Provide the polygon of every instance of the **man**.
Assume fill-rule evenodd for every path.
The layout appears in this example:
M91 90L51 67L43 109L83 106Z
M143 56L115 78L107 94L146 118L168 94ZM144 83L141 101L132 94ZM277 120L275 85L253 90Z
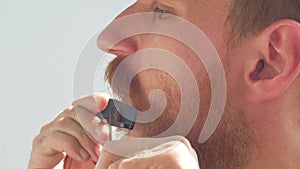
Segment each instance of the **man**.
M98 156L102 153L97 165L98 168L148 168L193 168L193 149L197 154L199 167L203 169L250 169L283 168L296 169L300 168L300 106L299 102L300 94L300 0L275 0L271 1L259 0L212 0L208 1L200 0L139 0L119 15L118 19L131 14L147 12L153 12L165 14L172 14L191 22L207 35L217 50L226 72L227 88L227 101L222 119L213 135L205 142L200 145L198 138L206 118L211 99L210 84L204 65L190 49L178 41L168 37L152 34L138 35L127 38L116 45L111 49L107 49L103 38L97 45L102 49L118 56L110 65L107 70L108 81L113 82L113 75L119 64L128 56L140 50L151 48L163 49L174 53L186 62L195 76L199 87L201 98L199 114L193 127L186 137L187 140L181 139L181 144L171 151L147 158L139 156L135 158L120 158L106 151L98 152L98 148L84 132L78 121L73 107L66 109L53 121L42 128L40 133L34 140L32 153L28 168L53 168L65 157L63 151L70 157L66 161L73 161L73 165L84 168L93 168ZM158 88L165 91L168 103L163 114L153 122L145 124L137 124L135 129L128 135L134 137L149 137L154 136L168 129L176 119L180 106L180 91L174 79L169 75L158 70L148 70L139 73L133 80L130 89L130 99L135 107L140 110L147 110L150 106L147 99L150 92ZM104 109L108 100L102 95L96 94L74 102L74 106L79 105L92 112ZM115 91L119 93L122 88L122 81L120 83L113 85ZM104 143L107 137L103 131L101 138ZM96 100L98 107L90 100Z

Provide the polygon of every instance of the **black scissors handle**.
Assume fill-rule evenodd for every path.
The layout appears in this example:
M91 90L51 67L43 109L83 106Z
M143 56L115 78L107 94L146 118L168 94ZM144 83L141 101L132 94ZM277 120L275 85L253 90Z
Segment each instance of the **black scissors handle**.
M125 128L131 130L133 130L135 123L137 111L136 109L130 106L115 99L109 99L109 101L107 107L102 111L96 114L96 116L100 118L102 121L106 121L110 126L113 126L121 128Z

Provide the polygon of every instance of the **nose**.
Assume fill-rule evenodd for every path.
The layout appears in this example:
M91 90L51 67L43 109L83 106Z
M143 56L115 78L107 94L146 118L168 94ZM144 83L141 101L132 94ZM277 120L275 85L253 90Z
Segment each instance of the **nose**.
M118 27L114 26L117 25L111 23L102 31L98 37L97 41L97 45L99 49L105 52L118 56L127 56L137 51L137 42L136 38L133 37L135 36L129 37L127 37L123 39L119 38L122 37L122 29L124 29L126 25L119 25ZM136 13L134 10L134 5L132 5L116 17L113 22L115 22L119 19L130 14Z
M131 55L131 54L136 52L137 50L137 45L134 39L135 38L129 37L116 44L112 44L112 43L109 39L105 38L98 38L98 46L102 51L118 56L126 56ZM115 36L114 34L113 36Z

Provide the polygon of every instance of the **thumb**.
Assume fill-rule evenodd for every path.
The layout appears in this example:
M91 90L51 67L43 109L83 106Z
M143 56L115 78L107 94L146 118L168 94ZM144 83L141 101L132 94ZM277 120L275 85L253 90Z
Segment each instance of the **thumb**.
M184 152L184 154L193 157L190 161L194 162L196 167L198 165L197 161L197 157L195 153L186 138L179 136L171 136L173 137L159 138L130 138L122 140L115 141L109 142L105 144L102 152L97 164L96 169L118 168L121 166L125 168L135 168L137 165L141 168L147 168L157 161L158 157L161 161L161 155L169 153L177 152ZM170 164L166 161L168 165Z
M89 111L95 114L103 110L104 110L108 103L110 96L108 94L104 93L93 93L93 94L86 96L80 98L76 100L71 104L74 106L79 106L83 107Z
M109 152L103 149L101 152L101 154L95 167L95 169L107 169L114 163L122 160L123 159L122 157L115 154Z
M161 145L165 143L172 142L176 142L180 143L181 142L185 142L185 138L181 136L170 136L172 137L158 138L130 138L130 137L126 139L116 141L112 141L105 144L103 148L106 151L112 154L115 154L122 157L129 158L134 156L145 150L150 150Z
M108 141L109 141L109 135L108 130L103 129L106 127L97 116L93 113L81 106L75 106L75 111L79 122L85 132L94 142L102 145Z
M104 124L101 123L99 118L95 116L95 114L103 110L104 110L108 103L109 97L109 95L104 93L95 93L90 95L82 97L74 101L72 105L74 106L78 121L84 130L85 132L95 143L102 144L102 145L109 140L108 131L103 129L104 125Z

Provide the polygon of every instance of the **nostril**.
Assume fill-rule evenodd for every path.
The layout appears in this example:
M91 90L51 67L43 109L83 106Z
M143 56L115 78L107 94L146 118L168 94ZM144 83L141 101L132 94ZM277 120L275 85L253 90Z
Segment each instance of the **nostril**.
M137 50L137 46L136 42L132 39L130 38L128 38L116 44L113 44L110 42L99 39L98 40L97 44L100 50L101 50L108 53L119 56L126 56L131 55L131 54L136 52Z
M123 57L131 55L133 53L131 53L124 51L111 49L106 52L114 55Z

